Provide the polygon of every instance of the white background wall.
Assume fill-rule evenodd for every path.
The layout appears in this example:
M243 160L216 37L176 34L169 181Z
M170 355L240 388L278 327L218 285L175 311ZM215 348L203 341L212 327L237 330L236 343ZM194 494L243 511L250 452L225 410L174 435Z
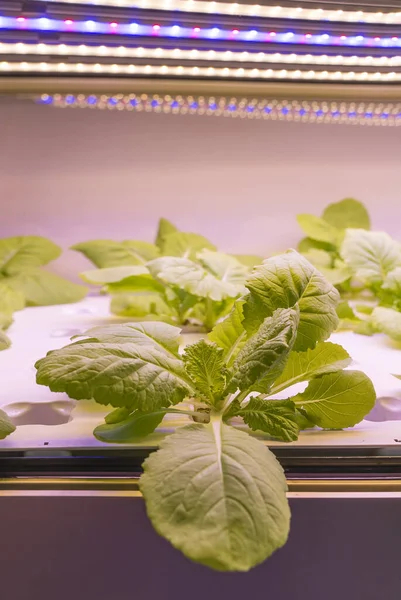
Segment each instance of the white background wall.
M222 250L265 254L294 245L301 236L294 216L299 212L319 213L327 203L351 196L361 199L369 207L375 229L384 228L401 240L401 128L302 124L209 117L163 115L112 111L60 109L16 101L0 106L0 236L31 234L48 236L65 248L75 242L102 237L115 239L134 238L152 241L159 215L169 218L181 228L202 233L217 243ZM68 250L55 266L58 272L72 276L87 266L87 260Z

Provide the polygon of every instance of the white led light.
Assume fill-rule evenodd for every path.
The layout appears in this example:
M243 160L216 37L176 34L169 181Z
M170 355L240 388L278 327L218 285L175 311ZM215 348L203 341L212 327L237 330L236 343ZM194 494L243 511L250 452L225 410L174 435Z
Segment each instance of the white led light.
M364 22L372 24L401 24L401 11L383 13L383 12L340 10L313 8L250 5L238 3L219 2L203 0L85 0L62 0L67 4L82 4L128 8L136 7L146 9L164 11L180 11L192 13L199 13L246 16L257 16L263 18L271 18L278 17L286 19L302 18L304 20L314 21L319 20L345 22ZM46 28L46 20L42 21L42 26ZM91 21L86 21L89 30Z
M121 46L117 47L101 45L97 46L54 44L31 44L18 42L20 43L0 43L0 55L11 54L39 55L40 54L77 56L81 55L97 57L164 58L164 59L197 60L218 62L222 61L259 63L277 63L294 64L364 66L389 67L401 66L401 55L389 57L385 56L360 56L303 54L274 52L274 53L239 51L227 51L169 48L137 48Z
M49 73L54 73L60 70L67 72L76 72L114 74L128 74L133 72L148 75L168 75L172 73L182 76L196 76L207 77L211 75L210 67L198 66L185 66L169 67L165 65L141 65L85 63L69 63L23 62L7 62L3 61L0 65L2 70L17 72L25 69L27 63L31 71L45 71ZM329 80L334 78L339 80L390 81L401 81L401 72L368 72L358 73L347 71L339 71L335 72L310 70L306 71L285 69L268 69L262 72L262 76L281 79L292 78L319 80ZM257 69L220 67L213 69L213 77L230 77L234 78L241 77L255 77L261 75Z

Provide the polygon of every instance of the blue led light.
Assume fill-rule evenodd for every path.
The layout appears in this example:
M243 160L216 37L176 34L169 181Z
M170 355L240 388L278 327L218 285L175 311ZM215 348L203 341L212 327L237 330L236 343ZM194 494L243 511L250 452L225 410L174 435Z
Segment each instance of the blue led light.
M251 113L254 112L254 108L256 107L252 106L248 106L247 108L247 112Z
M237 105L229 104L231 105L227 105L229 106L227 107L229 111L235 111L237 107L235 106Z
M215 103L210 103L209 105L209 109L215 110L217 108L217 104Z
M385 119L389 117L389 113L382 113L381 118Z
M306 109L302 109L304 108L300 109L299 110L299 115L302 116L306 114L307 113Z
M286 107L283 107L281 110L282 114L286 115L287 114L290 112L290 109Z
M97 99L96 96L89 96L87 99L87 103L91 105L95 105L97 103Z
M320 117L320 116L324 116L324 111L320 109L320 110L315 111L315 114Z
M135 107L136 106L138 105L138 101L135 99L131 99L130 102L131 106Z
M373 113L372 112L368 112L363 115L367 118L371 118L373 117Z
M171 107L174 108L178 108L180 105L178 101L174 101L172 102L171 103Z
M268 43L273 41L278 44L301 44L320 45L347 46L399 48L401 44L401 37L370 37L359 35L333 35L326 33L313 35L306 32L272 32L268 33L254 29L224 29L216 27L186 27L175 24L171 26L158 26L147 24L116 22L111 23L91 20L72 20L52 19L45 17L24 17L23 26L26 31L39 31L43 30L59 32L84 33L96 33L110 36L117 33L121 35L139 35L145 37L157 35L168 38L191 38L195 37L206 40L217 36L221 40L232 40L234 35L236 40L249 43L258 42ZM0 28L8 30L14 30L21 27L18 17L0 16Z
M73 104L75 101L75 96L71 95L67 95L65 99L66 103L69 104Z
M160 105L159 104L158 100L152 100L151 105L152 107L156 107Z
M331 114L333 117L336 117L340 115L340 113L337 109L337 111L332 111Z
M268 114L272 111L272 108L270 107L265 107L264 112Z
M194 109L198 108L198 104L197 102L193 102L190 104L190 108L193 109Z
M108 103L113 106L116 106L118 104L118 100L117 100L114 98L109 98Z
M354 111L352 111L348 113L348 116L352 118L356 117L357 115L358 114Z
M46 104L48 105L53 103L53 97L51 96L43 96L40 101L42 104Z

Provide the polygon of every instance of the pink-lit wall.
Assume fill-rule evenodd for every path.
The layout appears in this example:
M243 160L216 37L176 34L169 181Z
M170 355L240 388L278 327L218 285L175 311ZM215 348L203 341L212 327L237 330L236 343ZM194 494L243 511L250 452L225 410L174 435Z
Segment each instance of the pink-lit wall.
M301 124L208 117L163 115L74 109L61 110L22 102L0 106L0 152L1 200L0 235L33 234L48 236L65 248L75 242L93 238L137 238L152 241L159 215L169 218L181 228L204 234L226 251L266 253L295 245L300 235L294 216L299 212L320 212L326 204L350 195L363 200L369 207L375 228L385 228L401 240L401 128ZM66 251L55 267L61 273L73 275L87 266L87 262L73 251Z

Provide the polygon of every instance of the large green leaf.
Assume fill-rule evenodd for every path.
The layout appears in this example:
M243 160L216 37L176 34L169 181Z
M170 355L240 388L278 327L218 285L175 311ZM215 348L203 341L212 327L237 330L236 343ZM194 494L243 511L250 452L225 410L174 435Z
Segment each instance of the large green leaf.
M190 377L197 389L212 405L216 405L221 398L225 385L226 380L225 376L224 353L223 349L214 344L208 344L204 339L198 342L190 345L185 348L183 359L186 371Z
M387 274L397 267L401 265L401 247L387 234L383 232L372 232L361 229L349 229L346 233L341 252L343 258L349 267L353 270L357 277L363 281L372 284L382 283L386 278Z
M204 237L200 235L192 233L187 233L176 231L165 236L160 245L161 252L164 256L179 257L191 259L195 259L198 252L206 248L215 251L216 247Z
M299 242L297 248L300 253L304 254L308 252L313 249L323 250L324 251L335 255L337 251L335 245L323 242L318 241L308 237L305 237Z
M248 332L253 333L257 330L264 318L272 315L277 308L284 308L293 307L298 304L300 312L300 320L297 339L294 348L296 350L304 350L315 347L317 342L326 340L337 327L338 319L336 312L336 306L340 297L337 291L312 264L295 251L291 251L268 259L260 266L255 268L247 283L250 294L244 306L244 325Z
M114 267L128 265L138 265L145 264L146 262L155 258L159 255L159 249L153 244L141 241L129 240L118 242L110 240L94 240L73 245L72 249L80 252L85 256L99 268Z
M179 349L181 329L165 323L153 321L138 323L120 323L94 327L87 331L82 335L86 337L95 338L101 343L108 342L115 344L120 344L129 343L138 346L151 346L159 351L174 355L178 357Z
M188 259L184 258L169 257L165 256L157 259L148 263L148 267L152 275L164 283L175 286L184 291L198 297L207 298L216 301L220 301L226 298L234 298L245 291L243 283L232 282L220 279L209 272L200 265Z
M373 326L377 331L385 334L397 341L401 342L401 313L391 308L380 307L376 307L372 313L371 319Z
M111 443L133 443L141 440L150 434L156 429L163 419L167 411L162 410L148 413L136 410L129 417L122 421L117 422L113 424L103 424L96 427L94 431L95 437L101 441Z
M9 435L14 432L16 428L8 416L4 411L0 410L0 440L5 438Z
M341 232L323 219L310 214L299 214L296 219L304 232L308 237L318 241L331 244L335 246L341 241Z
M242 417L245 423L254 431L262 431L277 439L288 442L298 439L299 427L294 403L290 400L264 400L263 398L253 397L249 401L243 408L238 401L234 401L230 407L230 411L229 416L238 416Z
M176 320L177 314L173 306L167 303L165 299L158 293L149 293L125 294L120 293L112 297L110 308L111 312L119 316L145 320L161 320L170 322Z
M82 300L86 295L88 291L86 287L71 282L53 273L38 269L24 271L17 275L7 278L7 283L15 290L23 294L27 303L31 305L47 305L73 303Z
M233 376L230 383L230 388L233 392L237 389L248 392L255 391L267 393L271 385L277 378L283 368L296 339L299 320L299 311L292 309L277 309L271 317L266 318L256 334L249 339L239 353L232 367Z
M336 372L345 368L353 361L345 349L340 345L329 342L321 342L313 349L309 349L304 352L291 352L282 373L275 382L271 392L276 393L299 382L306 381L326 373Z
M86 399L93 399L101 404L110 404L116 407L131 407L146 411L151 411L180 402L191 390L191 383L185 371L181 360L149 345L144 347L128 343L118 344L109 342L97 343L87 343L73 344L51 352L47 356L36 363L38 384L47 385L53 392L65 392L72 398L79 400Z
M243 316L243 310L244 300L237 300L229 315L222 321L216 325L208 335L208 339L216 344L223 349L225 361L228 365L234 360L246 341L247 336L242 324Z
M15 275L25 270L45 265L58 257L61 253L61 249L51 241L45 238L37 236L17 236L8 238L0 239L0 273L4 275Z
M149 271L144 265L125 265L123 266L109 267L90 270L81 273L81 276L86 282L97 285L102 285L111 284L123 281L133 276L149 276Z
M216 420L207 425L195 424L184 427L162 441L160 449L144 461L144 472L140 481L140 488L144 496L148 515L156 531L192 560L221 571L246 571L262 562L287 541L290 514L286 494L287 485L282 469L273 455L262 443L243 432L222 424Z
M383 289L388 290L392 293L399 298L401 298L401 267L398 267L388 273L384 281Z
M372 382L363 372L346 370L325 374L311 381L305 391L291 398L297 407L301 409L312 422L323 428L340 429L354 426L362 420L374 407L376 396Z
M25 306L25 299L24 294L20 291L15 289L8 284L8 278L0 279L0 312L4 314L10 314L16 311L23 309Z
M325 209L322 216L324 220L332 226L339 229L358 228L368 230L370 229L370 218L366 208L362 203L352 198L346 198L344 200L334 203L328 205Z
M158 229L155 242L156 246L160 249L162 248L164 243L165 243L166 237L172 233L176 233L178 230L174 224L164 218L160 218L158 225Z

